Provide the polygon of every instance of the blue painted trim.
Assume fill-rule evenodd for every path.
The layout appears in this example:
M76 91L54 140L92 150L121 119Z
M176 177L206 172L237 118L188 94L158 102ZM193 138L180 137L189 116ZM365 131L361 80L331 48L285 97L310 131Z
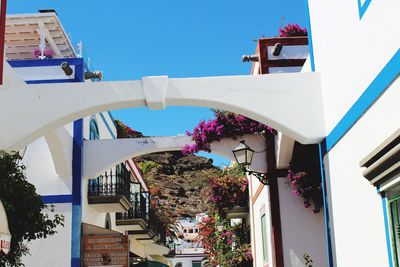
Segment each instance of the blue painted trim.
M359 15L359 19L361 20L369 6L371 2L371 0L365 0L364 4L361 4L361 0L357 0L358 2Z
M72 258L71 261L71 267L80 267L81 261L81 259L79 258Z
M384 219L385 228L385 232L387 247L388 255L389 267L393 267L393 260L391 243L390 230L388 214L387 205L387 200L384 192L381 193L382 199L382 204ZM379 192L379 187L378 190Z
M390 85L400 74L400 49L399 49L369 86L348 111L326 138L327 153L334 147L334 146L351 128L363 115L384 92Z
M65 58L61 59L57 59L35 60L24 60L8 61L11 67L15 68L30 67L58 66L60 66L63 62L67 62L71 65L75 65L74 79L65 79L43 80L34 80L26 81L26 83L31 84L55 83L76 82L80 82L84 81L84 66L85 64L82 58Z
M324 144L319 144L319 153L320 167L321 179L322 187L324 210L325 235L326 241L326 247L328 259L328 267L330 267L334 266L333 263L333 259L332 246L330 229L329 224L329 210L327 198L327 190L325 172L325 168L323 160L323 155L325 155L325 148L326 148Z
M72 172L72 214L71 237L71 267L80 267L81 261L81 241L82 209L81 203L82 201L82 175L83 153L83 119L80 119L73 122L73 149ZM75 76L80 82L84 82L84 71L83 64L75 66ZM84 61L80 58L81 62Z
M62 79L46 80L32 80L24 81L28 84L39 84L56 83L66 83L77 82L80 80L75 78L73 79Z
M113 139L116 139L116 137L114 133L108 123L102 112L99 113L99 114L107 128Z
M115 120L114 116L113 116L111 111L107 111L107 112L114 124L115 126Z
M33 67L54 66L60 66L63 62L67 62L71 65L83 65L83 59L81 58L64 58L60 59L52 59L40 60L36 59L32 60L11 60L7 61L10 65L10 66L14 68L27 67Z
M45 204L65 203L72 203L72 196L71 194L69 195L42 195L41 198L42 202Z
M82 171L83 137L83 118L73 122L73 150L72 173L72 190L73 194L72 199L72 219L71 242L71 267L72 265L72 258L80 258L81 236L82 208L81 209L82 195Z
M312 35L311 20L308 0L305 0L305 4L307 17L306 24L308 36L309 51L310 55L310 56L311 69L314 73L315 69L314 53Z

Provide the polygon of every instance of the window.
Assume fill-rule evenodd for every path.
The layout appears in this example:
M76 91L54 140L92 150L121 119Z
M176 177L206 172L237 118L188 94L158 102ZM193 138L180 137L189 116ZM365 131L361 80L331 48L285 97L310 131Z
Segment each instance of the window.
M193 229L189 229L189 233L193 233Z
M261 217L261 225L262 239L263 257L263 262L266 263L268 262L268 251L267 234L266 216L264 213Z
M91 119L90 124L89 140L96 140L100 139L97 123L95 119Z
M393 198L388 200L390 221L391 239L392 247L393 259L396 267L400 267L399 259L400 261L400 194L397 194L397 196Z
M111 229L111 218L109 213L106 214L105 223L105 228L107 229Z
M194 262L193 260L192 265L192 267L201 267L201 262Z

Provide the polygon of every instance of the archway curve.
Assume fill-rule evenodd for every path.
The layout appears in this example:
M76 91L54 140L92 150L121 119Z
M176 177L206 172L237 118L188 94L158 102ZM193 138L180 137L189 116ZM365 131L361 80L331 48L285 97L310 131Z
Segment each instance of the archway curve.
M169 79L165 77L146 77L141 81L131 81L84 83L47 84L27 85L4 85L0 93L0 122L8 126L6 131L0 131L0 150L11 151L25 146L46 133L79 118L103 111L135 107L147 106L151 108L163 108L167 106L197 106L221 109L239 113L268 125L302 143L315 143L321 141L325 135L320 77L319 73L290 73L253 76L231 76L196 78L183 78ZM22 111L29 110L28 114Z
M83 177L88 178L96 177L105 171L120 163L138 156L151 153L173 151L181 151L184 146L193 142L189 136L166 136L163 137L129 138L119 139L97 140L86 140L84 144L83 160L85 163L83 167ZM263 171L267 169L266 163L265 142L265 137L261 134L248 134L237 139L230 138L226 138L219 142L215 142L211 144L211 153L221 156L234 161L232 150L238 145L240 140L245 140L250 147L256 148L265 153L256 153L253 158L253 162L249 169Z

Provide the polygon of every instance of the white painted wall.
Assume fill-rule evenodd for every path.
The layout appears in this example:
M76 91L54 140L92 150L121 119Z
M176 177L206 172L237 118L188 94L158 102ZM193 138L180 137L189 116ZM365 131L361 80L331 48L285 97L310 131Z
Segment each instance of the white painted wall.
M321 72L326 124L328 134L338 122L400 47L400 30L398 26L398 12L400 8L400 2L396 0L372 0L363 18L359 20L358 0L343 0L329 1L309 0L310 13L316 72Z
M27 267L46 267L50 266L65 267L71 267L71 219L72 209L71 204L55 204L55 213L64 215L65 219L64 223L64 227L59 226L55 235L51 236L46 239L40 239L32 241L29 245L30 255L23 257L23 261ZM53 216L49 212L50 217Z
M306 252L309 255L313 261L313 266L326 266L327 260L324 223L324 215L322 209L319 214L314 214L311 207L307 209L304 207L302 198L291 194L289 187L288 180L286 177L278 178L279 199L282 233L282 241L285 266L298 267L305 267L305 261L303 257Z
M398 122L400 94L399 96L400 83L398 78L340 141L324 159L327 176L329 208L335 266L388 266L388 253L386 244L382 202L374 187L362 177L359 161L394 132L399 126ZM399 49L400 45L400 30L398 26L398 12L400 8L400 2L395 0L372 0L363 17L359 19L358 0L321 1L309 0L316 71L321 72L326 126L329 133Z
M41 195L50 195L71 194L72 190L72 181L71 177L61 177L56 173L51 154L46 140L42 137L37 140L29 145L26 150L22 161L26 166L26 175L29 182L35 185L37 192Z
M263 262L263 247L262 240L261 217L263 214L263 210L265 210L266 219L267 225L267 235L268 239L267 243L268 247L268 257L269 261L268 263L268 267L273 267L273 258L274 256L272 244L272 237L270 209L269 190L268 186L264 186L253 207L250 206L251 215L254 219L254 225L252 219L249 220L252 225L252 242L253 262L253 266L257 267L260 266L265 266ZM254 187L250 190L252 190L253 194L254 195L258 187ZM254 176L251 180L257 180Z
M394 132L398 127L400 108L398 104L400 100L400 81L398 78L390 87L347 134L341 140L331 151L325 159L326 167L329 171L328 182L330 186L329 197L332 224L336 254L337 266L350 266L356 264L360 266L388 266L388 255L386 247L385 231L383 217L382 201L376 190L362 175L362 170L359 166L359 161L363 158Z
M82 179L82 222L94 225L101 227L105 227L107 212L100 212L92 205L88 204L88 199L87 195L88 189L88 179ZM99 132L100 139L113 139L112 135L108 129L105 123L99 114L96 114L91 116L83 118L83 135L85 139L89 140L90 122L93 118L96 120ZM108 125L115 137L116 137L116 130L115 126L107 112L102 112L103 115ZM111 229L118 231L115 221L115 212L110 212L111 222ZM83 162L83 164L90 164L87 162Z

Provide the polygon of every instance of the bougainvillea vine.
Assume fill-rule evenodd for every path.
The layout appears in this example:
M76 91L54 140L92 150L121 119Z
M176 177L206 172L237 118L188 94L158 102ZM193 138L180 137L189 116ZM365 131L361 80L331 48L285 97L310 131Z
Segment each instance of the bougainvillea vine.
M235 138L247 134L267 132L268 133L273 133L273 129L261 123L248 118L244 116L229 112L215 111L215 119L207 121L202 120L193 130L193 132L186 131L186 134L192 137L194 144L185 146L182 152L186 155L195 153L201 151L211 152L210 145L213 142L218 142L225 138Z
M303 36L307 36L307 30L306 28L302 28L299 24L287 24L287 25L279 29L279 37L288 37Z

